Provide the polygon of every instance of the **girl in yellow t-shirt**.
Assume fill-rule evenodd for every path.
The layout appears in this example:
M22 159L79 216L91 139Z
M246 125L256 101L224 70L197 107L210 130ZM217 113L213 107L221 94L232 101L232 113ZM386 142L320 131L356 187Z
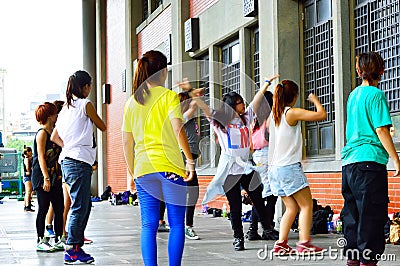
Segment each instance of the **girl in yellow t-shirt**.
M167 76L167 59L160 51L148 51L139 59L133 83L134 94L128 100L125 106L122 129L123 133L123 148L129 174L134 178L140 203L142 226L141 236L142 256L145 265L157 265L157 256L156 235L158 227L159 217L153 214L159 213L160 199L164 200L167 207L168 220L170 224L170 233L168 245L169 265L181 265L185 236L184 223L186 204L186 182L193 178L195 162L192 157L183 125L183 120L178 95L174 92L163 87ZM183 163L180 146L186 158L186 172Z

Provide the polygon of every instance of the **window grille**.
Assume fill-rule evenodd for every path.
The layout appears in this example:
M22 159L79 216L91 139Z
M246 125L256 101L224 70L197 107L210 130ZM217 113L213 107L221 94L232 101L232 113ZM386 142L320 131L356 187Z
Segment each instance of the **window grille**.
M222 48L222 61L223 65L221 70L222 74L222 95L223 97L226 93L234 91L235 92L240 93L240 72L239 49L239 42L235 41L227 45Z
M307 1L305 8L305 22L303 31L304 41L303 45L304 53L304 94L306 98L311 93L316 94L327 113L327 119L319 122L306 122L306 150L308 155L332 154L334 151L334 123L335 119L334 98L334 86L333 82L334 78L333 57L333 32L330 8L331 4L330 0L320 0L318 1ZM305 107L306 109L315 111L315 106L307 100L305 100Z
M259 48L259 31L257 28L254 32L254 45L253 64L254 76L255 90L254 90L256 94L259 91L260 87L260 67Z
M204 88L203 94L203 98L204 102L208 105L210 105L210 101L209 80L209 56L207 55L202 58L199 62L199 86L200 88ZM202 138L210 136L210 128L209 123L203 114L200 118L200 137Z
M399 42L400 36L399 24L400 20L399 0L379 0L361 1L359 0L355 2L354 18L355 22L355 49L356 55L363 52L374 51L379 52L385 62L385 71L381 81L379 84L379 88L384 91L389 103L390 110L392 114L396 114L400 113L400 95L399 91L400 87L400 46ZM361 83L360 78L357 83Z

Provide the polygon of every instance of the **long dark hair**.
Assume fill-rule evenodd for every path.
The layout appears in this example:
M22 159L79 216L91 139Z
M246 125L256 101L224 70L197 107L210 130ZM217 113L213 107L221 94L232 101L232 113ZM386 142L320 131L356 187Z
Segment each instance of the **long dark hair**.
M226 94L225 94L222 99L223 103L220 109L216 110L212 115L212 120L214 124L218 127L222 129L222 131L226 133L227 130L226 127L237 114L235 110L236 105L238 100L244 102L244 101L241 95L235 92L230 92ZM241 114L242 115L239 115L243 123L246 124L246 120L245 116Z
M360 75L363 80L367 80L370 83L375 80L379 81L380 80L384 70L385 69L384 62L383 58L376 52L370 52L366 53L362 53L358 55L357 54L356 60L360 74Z
M82 91L86 84L87 85L91 86L92 78L86 71L80 70L78 71L77 71L72 75L69 78L67 86L66 95L67 103L67 107L72 106L73 95L81 99L87 98L83 95Z
M272 111L276 127L277 126L279 126L281 121L281 117L284 112L284 108L293 102L296 97L297 97L299 93L299 89L298 85L294 82L290 80L283 80L276 86L275 91L273 98L273 104Z
M160 81L161 70L167 67L167 60L166 56L162 53L158 51L151 50L151 51L146 52L138 62L136 69L133 83L133 87L134 97L137 102L143 105L145 101L145 95L150 95L150 91L145 81L156 82Z

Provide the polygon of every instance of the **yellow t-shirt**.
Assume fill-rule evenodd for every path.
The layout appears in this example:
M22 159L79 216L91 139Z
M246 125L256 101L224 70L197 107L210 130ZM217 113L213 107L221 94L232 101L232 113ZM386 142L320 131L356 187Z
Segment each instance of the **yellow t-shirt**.
M183 177L185 176L184 164L176 136L175 135L170 120L176 118L183 120L178 96L175 92L160 86L150 89L150 96L146 96L144 105L139 104L132 95L125 105L122 129L125 132L131 132L134 140L134 179L147 174L159 172L171 172Z

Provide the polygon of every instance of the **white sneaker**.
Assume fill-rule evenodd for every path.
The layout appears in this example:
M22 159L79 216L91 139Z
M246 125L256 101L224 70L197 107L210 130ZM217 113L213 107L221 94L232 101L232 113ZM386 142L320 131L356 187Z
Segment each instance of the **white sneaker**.
M186 226L185 231L185 237L189 239L196 240L200 239L199 238L199 237L194 230L193 227L189 226Z
M58 242L53 245L53 246L56 251L64 251L65 249L66 240L64 235L63 235Z
M51 252L55 251L55 249L49 242L48 238L45 237L41 239L41 240L37 245L36 251L39 252Z

